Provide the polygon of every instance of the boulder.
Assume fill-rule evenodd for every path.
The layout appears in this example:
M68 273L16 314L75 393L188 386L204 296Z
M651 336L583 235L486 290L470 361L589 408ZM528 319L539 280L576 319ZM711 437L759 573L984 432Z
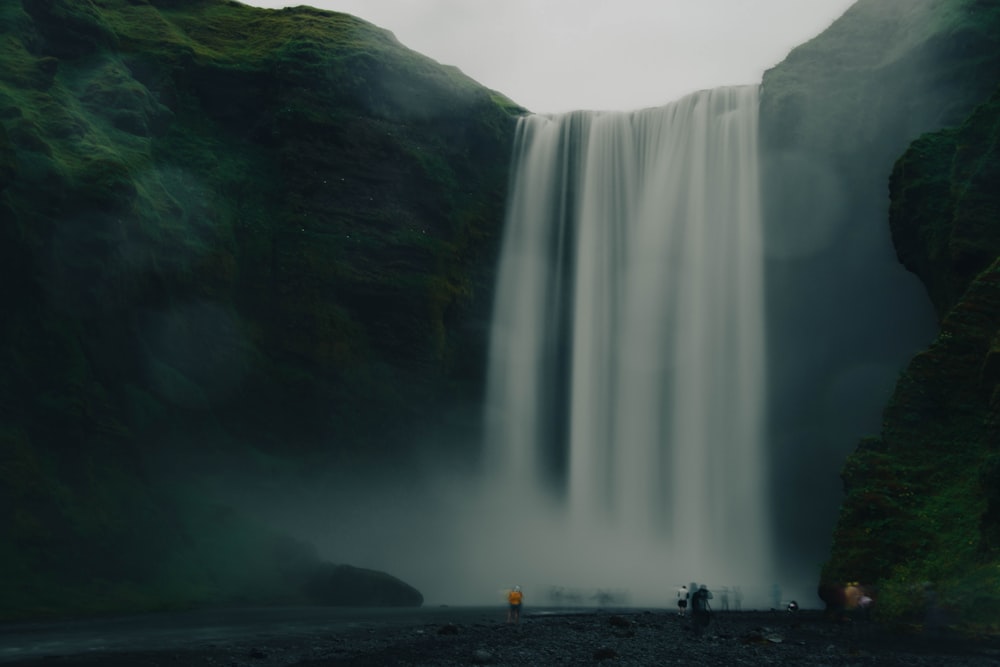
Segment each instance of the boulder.
M423 595L410 585L384 572L345 565L325 563L319 565L303 586L302 591L307 599L314 604L338 606L420 607L423 602Z

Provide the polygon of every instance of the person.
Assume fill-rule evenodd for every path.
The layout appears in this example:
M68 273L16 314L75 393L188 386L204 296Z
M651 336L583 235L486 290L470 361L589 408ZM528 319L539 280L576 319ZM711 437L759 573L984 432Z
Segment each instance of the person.
M519 621L521 607L523 600L523 593L519 585L515 585L513 589L508 594L508 603L509 603L507 619L507 623L518 623Z
M863 621L869 621L871 616L871 610L874 603L873 598L869 595L867 590L862 589L860 598L858 600L858 617Z
M702 584L695 593L691 596L692 618L696 632L700 633L709 624L711 617L711 609L708 600L713 598L712 593L708 590L706 585Z
M677 597L678 615L683 616L685 615L688 603L688 600L690 596L688 588L686 585L682 585L677 591Z
M863 593L859 583L857 582L850 582L846 584L844 591L844 603L846 610L853 611L858 608L860 599Z

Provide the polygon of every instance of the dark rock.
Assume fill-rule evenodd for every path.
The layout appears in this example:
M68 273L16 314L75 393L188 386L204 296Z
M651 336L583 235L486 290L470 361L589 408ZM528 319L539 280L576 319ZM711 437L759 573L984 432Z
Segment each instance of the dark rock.
M1000 598L995 586L982 586L983 572L996 570L1000 540L1000 498L996 492L996 455L1000 429L995 344L1000 326L1000 230L996 222L1000 204L1000 152L995 139L1000 128L1000 93L996 93L959 126L922 136L897 161L889 182L891 230L900 260L923 281L940 317L940 330L932 345L913 358L900 377L884 411L878 447L858 447L847 460L842 473L845 495L823 579L878 584L875 614L892 613L908 622L931 626L935 604L954 610L957 623L993 623ZM933 571L941 563L949 563L943 578L933 582L941 599L932 604L918 579L897 579L899 571ZM927 516L939 517L940 530L928 524ZM877 546L870 538L877 531Z
M996 191L995 128L986 118L996 113L980 107L984 122L945 132L941 128L959 125L995 91L1000 80L1000 5L976 0L912 2L905 0L858 0L822 34L790 51L786 60L764 74L760 107L762 172L769 303L782 304L768 321L770 346L781 353L769 358L769 383L781 400L770 432L779 478L802 480L777 492L816 499L809 509L778 502L775 516L778 568L798 562L827 561L822 580L840 584L860 578L872 584L901 571L938 571L939 562L954 572L991 568L969 555L969 567L953 566L954 543L969 546L968 528L944 539L912 515L938 516L922 499L947 497L979 473L978 427L990 417L985 406L994 387L972 390L951 371L972 369L962 357L991 345L988 338L943 335L934 348L912 359L936 333L928 297L943 321L976 278L991 273L1000 234L992 193ZM879 452L861 448L842 470L849 497L813 493L814 471L842 466L843 450L837 447L797 448L799 441L846 442L881 430ZM855 383L848 411L830 412L815 401L814 387L836 384L859 359L876 360L891 372L876 382ZM905 471L935 470L955 452L970 466L925 486L936 474ZM966 315L991 313L992 300L983 291L960 307ZM963 514L980 510L940 504L942 525L957 526ZM991 386L996 361L976 355L976 380ZM825 553L832 521L841 517L833 558ZM890 238L886 236L886 179L891 174ZM799 331L806 320L818 331L835 332L802 338ZM897 259L922 280L927 288L899 269ZM824 360L802 365L821 346ZM971 595L977 576L969 574L967 585ZM914 362L897 382L897 371Z
M741 640L745 643L752 644L781 643L785 640L781 635L766 627L757 627L742 635Z
M453 667L471 664L534 665L584 665L599 662L627 667L646 667L650 665L796 665L800 667L846 667L850 665L881 665L889 667L934 667L957 664L967 667L995 667L1000 647L996 637L963 641L956 638L933 638L911 633L896 634L877 625L863 635L846 631L819 612L803 611L795 624L787 614L770 619L765 629L758 613L721 613L734 636L748 636L766 629L786 638L783 642L744 643L711 636L692 641L682 630L688 625L665 609L662 616L666 622L642 626L631 613L620 614L631 620L639 633L635 640L617 645L607 643L608 616L600 614L579 614L579 625L589 631L580 633L557 617L529 617L513 638L509 632L496 633L493 626L471 623L478 613L457 611L464 631L458 636L443 638L430 633L407 631L396 623L378 624L363 628L339 628L332 637L328 632L303 640L302 636L272 637L262 644L256 636L246 648L228 643L179 651L63 656L54 662L67 667L130 667L149 664L216 665L265 663L243 660L252 646L269 654L268 664L307 667L370 667L388 665L419 665L423 667ZM511 630L498 618L495 627ZM424 622L415 614L414 623Z
M118 42L117 36L102 14L92 3L75 0L21 0L22 7L35 21L36 26L44 41L42 49L45 54L60 57L77 57L90 54L102 48L117 46Z
M493 655L488 651L483 649L474 650L472 657L472 663L480 665L492 664L495 660Z
M335 606L378 606L417 607L423 604L423 595L410 585L384 572L344 565L321 564L303 585L303 592L312 603Z
M616 615L612 615L608 621L611 626L621 628L629 628L632 626L632 622L622 616Z
M601 647L594 651L593 656L594 660L600 661L618 658L618 652L608 647Z
M0 495L23 519L4 538L22 575L0 598L2 618L111 612L142 602L151 607L290 603L419 605L421 594L385 575L288 566L268 548L270 529L250 516L219 518L201 475L277 481L267 460L275 455L292 469L339 470L341 462L402 470L448 414L448 428L478 428L495 255L501 232L509 153L518 108L469 78L405 48L388 32L347 15L302 7L273 12L222 0L1 0L4 92L0 101L0 282L19 286L4 293L0 338L6 357L0 388L8 414L0 434ZM173 585L167 561L192 574ZM266 486L280 497L302 478ZM474 458L474 449L455 444L449 453ZM23 468L35 475L21 481L3 473ZM39 542L30 527L44 525L46 538Z

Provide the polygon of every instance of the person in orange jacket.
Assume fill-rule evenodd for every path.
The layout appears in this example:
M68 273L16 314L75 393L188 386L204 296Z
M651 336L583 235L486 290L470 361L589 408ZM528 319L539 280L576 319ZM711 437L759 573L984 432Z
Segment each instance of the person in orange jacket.
M509 623L518 623L519 621L521 607L523 599L523 595L520 586L514 586L514 588L508 592L508 604L509 602L507 621Z

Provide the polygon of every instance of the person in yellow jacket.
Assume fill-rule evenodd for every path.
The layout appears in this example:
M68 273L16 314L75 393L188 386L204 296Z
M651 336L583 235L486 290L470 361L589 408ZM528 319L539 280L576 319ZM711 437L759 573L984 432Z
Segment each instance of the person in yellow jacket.
M518 623L519 621L521 607L523 600L523 593L521 590L520 586L514 586L514 588L508 592L508 603L509 603L507 619L507 623Z

